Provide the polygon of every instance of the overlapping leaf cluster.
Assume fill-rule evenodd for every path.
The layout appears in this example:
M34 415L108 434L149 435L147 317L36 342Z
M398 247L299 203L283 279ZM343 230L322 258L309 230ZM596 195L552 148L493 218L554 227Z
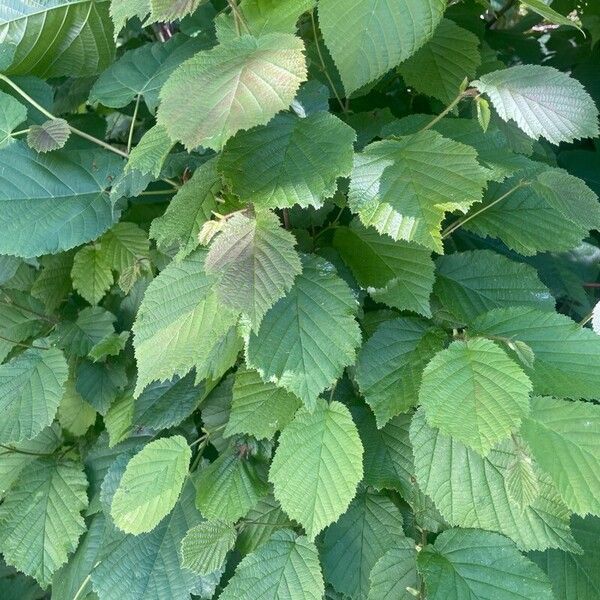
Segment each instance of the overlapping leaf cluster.
M66 600L296 600L477 599L596 600L600 595L600 309L594 307L600 269L598 82L600 11L591 1L394 0L44 0L0 5L0 597Z

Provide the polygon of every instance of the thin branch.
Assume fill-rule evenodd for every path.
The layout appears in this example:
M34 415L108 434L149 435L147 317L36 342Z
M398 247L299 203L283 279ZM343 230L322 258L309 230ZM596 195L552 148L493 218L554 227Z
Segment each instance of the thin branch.
M26 348L33 349L48 350L49 348L43 346L39 346L32 344L28 344L11 339L2 335L0 335L0 339L1 339L15 345Z
M317 53L325 76L341 108L342 112L346 112L346 106L342 101L330 76L328 71L322 54L318 37L316 22L314 16L314 11L311 11L310 13L313 31Z
M486 23L486 29L492 29L503 16L516 4L516 0L508 0L506 4L497 12L496 12L491 20Z
M137 94L136 99L135 106L130 127L128 136L127 147L127 154L129 155L131 151L133 136L141 98L141 94Z
M455 231L466 223L494 206L511 195L517 190L530 184L531 183L522 181L495 200L474 213L456 221L444 230L441 235L442 239L446 238Z
M26 455L48 457L53 455L53 453L41 453L22 450L9 446L0 443L0 447L10 452Z
M418 131L420 132L428 130L440 121L446 116L465 98L469 97L473 97L479 93L475 88L470 88L460 93L442 112L420 130Z
M5 300L0 299L0 304L7 306L12 306L18 309L36 316L38 318L54 325L58 324L58 321L48 316L21 305L12 301L8 302Z

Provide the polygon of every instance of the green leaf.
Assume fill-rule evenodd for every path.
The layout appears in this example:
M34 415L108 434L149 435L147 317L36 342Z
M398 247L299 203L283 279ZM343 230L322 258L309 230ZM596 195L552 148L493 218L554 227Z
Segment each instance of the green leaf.
M31 125L27 137L27 142L30 147L36 151L43 153L60 149L66 144L71 132L68 122L62 118L57 118L46 121L40 125Z
M554 395L561 397L593 399L597 398L600 384L600 337L588 329L582 328L576 323L564 315L522 307L496 309L477 318L473 323L473 331L482 335L499 337L526 343L535 355L534 367L525 369L533 384L535 393Z
M98 245L82 247L75 255L71 273L73 282L74 289L85 299L91 304L98 304L110 288L113 283L113 276L110 263L102 252Z
M304 407L299 410L291 423L281 433L278 447L272 462L269 477L274 486L275 497L288 515L302 525L310 539L314 539L319 532L345 512L356 491L357 486L363 475L362 461L363 449L358 433L347 408L338 402L327 403L319 399L312 414Z
M150 0L111 0L109 10L111 18L114 23L114 36L116 41L119 33L125 26L127 21L132 18L137 16L142 22L150 11Z
M96 74L107 68L113 60L115 49L112 39L112 24L109 17L109 0L49 0L40 5L23 2L13 3L0 7L0 26L2 30L2 44L17 46L6 73L33 75L45 78L64 76L83 77Z
M431 498L442 515L450 525L468 528L479 528L498 532L509 537L523 550L561 548L574 552L580 551L569 529L570 513L548 477L540 477L540 492L538 498L528 507L524 509L512 500L508 492L505 477L507 468L514 459L514 450L509 443L501 445L484 458L458 441L427 425L423 409L414 415L410 431L415 463L415 476L420 487Z
M347 366L353 364L356 356L355 349L360 343L360 330L354 318L357 308L357 303L346 283L337 276L331 264L314 256L306 256L303 260L303 273L297 276L294 285L287 295L276 303L265 316L258 331L251 334L247 343L246 359L248 366L258 371L264 381L270 381L298 396L310 410L314 407L319 394L333 384Z
M253 553L244 558L238 565L234 575L219 598L223 600L276 600L286 598L286 600L322 600L324 593L324 586L317 549L313 543L303 536L298 537L290 530L283 530L273 534L270 540Z
M395 241L388 236L380 235L372 228L366 228L355 218L348 227L338 227L335 231L333 243L344 261L350 268L357 281L363 288L367 288L371 296L376 300L402 310L411 310L425 316L431 316L429 300L434 281L434 267L430 250L413 243L401 240Z
M221 187L221 180L217 172L217 159L214 158L201 165L187 182L182 186L171 200L164 214L153 221L150 228L150 237L156 240L157 246L164 251L171 246L179 246L179 257L183 258L193 251L198 245L198 236L204 223L211 219L213 211L217 211L217 194Z
M600 558L598 541L600 533L600 519L592 517L584 519L574 516L571 525L575 539L583 549L583 554L576 554L558 550L547 550L543 553L539 552L531 552L528 556L546 572L551 582L556 599L573 600L595 600L600 593L600 573L596 567Z
M481 314L495 308L510 306L528 306L542 310L554 311L555 301L548 289L539 279L537 273L531 266L510 260L503 256L488 250L476 250L439 257L436 261L436 282L433 291L441 303L459 322L468 323Z
M223 344L228 345L227 335L236 322L237 314L221 305L214 290L217 277L206 274L204 268L206 251L201 249L180 262L171 262L147 288L133 327L135 350L138 368L138 377L136 387L136 397L150 382L169 379L176 375L183 376L195 367L197 378L202 379L217 367L214 358ZM198 344L198 336L202 336L203 344Z
M0 342L0 363L9 355L11 350L30 337L39 335L46 328L42 320L35 319L29 308L33 310L40 308L43 312L43 307L40 307L36 301L28 297L18 297L14 299L3 294L0 297ZM26 300L25 304L21 307L20 300Z
M104 151L80 150L61 151L41 156L25 146L20 141L0 151L0 161L3 166L0 176L0 228L4 234L0 237L0 253L31 257L66 250L96 238L111 226L117 216L111 206L106 190L111 184L111 179L120 169L121 159Z
M72 462L56 462L50 459L39 458L26 467L0 507L0 549L7 563L33 577L44 587L48 585L54 572L67 561L67 556L76 549L79 538L85 530L85 524L80 514L88 504L86 493L87 482L81 466Z
M523 509L531 505L539 495L539 480L537 472L537 468L530 455L519 439L515 438L513 440L515 452L514 459L509 463L505 474L506 488L510 498Z
M131 425L158 430L165 429L177 425L191 414L203 398L205 394L204 386L195 386L193 372L180 379L176 377L170 381L150 384L135 401Z
M361 391L376 417L378 427L382 427L395 416L417 404L422 370L436 352L444 347L447 337L442 330L431 326L423 320L414 318L400 318L387 321L381 324L370 339L361 347L356 366L356 380Z
M532 388L531 383L520 367L494 342L481 338L464 341L456 341L436 355L423 371L422 382L419 393L419 401L424 408L428 423L465 444L484 456L500 441L507 438L520 427L521 421L529 412L529 394Z
M49 255L41 258L40 263L42 268L31 288L30 292L33 297L41 300L49 311L55 310L63 301L71 290L71 272L73 260L73 254L71 252L55 255Z
M207 575L221 568L226 558L227 553L233 548L237 535L235 528L226 522L220 521L206 521L189 530L182 542L181 552L182 556L182 566L200 575Z
M57 416L61 427L74 436L83 436L89 428L95 423L97 414L94 408L83 399L76 389L74 380L71 375L66 382L64 388L64 394L61 398Z
M225 435L229 437L238 434L247 434L259 439L270 439L290 422L301 403L297 397L271 383L264 383L256 372L248 369L241 369L236 372L230 417L225 428Z
M27 118L27 111L26 107L10 95L0 92L0 149L10 144L13 139L11 134L15 128Z
M200 145L217 150L237 131L265 123L291 103L300 84L307 77L303 51L303 43L299 38L286 34L274 33L256 38L246 35L220 45L212 50L200 52L177 68L167 81L161 91L161 102L157 117L159 123L165 127L172 139L181 141L189 150Z
M219 456L214 462L200 472L197 482L198 491L196 501L196 505L205 517L211 520L221 520L228 523L232 523L245 516L249 510L255 507L260 498L268 493L264 465L251 457L245 457L240 449L231 448Z
M598 125L598 111L592 99L579 81L552 67L536 65L520 65L483 75L479 80L470 83L480 91L488 95L501 118L507 121L512 118L526 134L535 139L543 137L552 143L571 142L576 139L599 136L600 132Z
M414 542L408 538L394 540L394 546L383 555L375 564L370 574L370 587L368 600L413 600L414 596L407 589L417 590L419 586L416 565L417 555Z
M321 0L319 4L319 22L325 42L339 71L348 96L366 84L378 78L397 65L411 56L430 38L441 21L446 5L445 0L361 0L357 2L348 0Z
M127 533L138 534L151 531L174 507L182 489L191 457L191 451L185 439L181 435L156 440L148 444L130 460L122 477L111 504L111 515L116 525Z
M108 231L104 234L100 240L100 253L113 269L121 273L141 262L150 260L149 243L147 233L134 223L126 222L121 222L116 224Z
M125 331L118 334L112 333L107 336L94 345L88 354L89 358L96 362L105 360L109 356L117 356L122 352L130 336L130 332Z
M105 415L120 391L124 389L128 382L123 363L114 362L94 363L84 359L78 363L76 369L76 388L79 394L101 414Z
M530 416L524 420L521 432L541 468L551 476L565 503L572 511L583 516L589 514L600 515L600 407L594 404L582 402L573 402L544 397L532 398L532 408Z
M401 64L398 70L408 86L414 87L417 91L436 98L447 105L455 99L465 78L472 79L481 63L481 56L479 50L479 38L469 31L460 27L450 20L444 18L435 30L434 35L425 45L406 61Z
M55 348L36 347L27 350L7 363L0 365L0 411L3 415L0 421L0 443L19 442L26 439L31 439L52 423L60 401L68 375L68 367L62 352Z
M442 533L436 540L434 545L427 546L418 556L418 568L424 579L428 596L432 600L461 600L466 597L473 600L493 598L500 600L519 600L523 598L534 598L541 600L550 600L554 598L548 578L538 567L522 555L511 542L499 534L477 530L452 529Z
M168 22L175 21L184 17L188 14L193 13L199 5L204 3L207 0L150 0L151 13L150 17L151 21L155 22L164 21Z
M11 443L10 447L23 452L7 452L3 454L0 463L0 498L4 497L6 493L20 476L20 473L31 463L37 459L39 454L50 454L58 448L62 440L61 437L60 427L56 424L54 424L44 429L36 436L32 439L17 443Z
M296 24L300 16L314 7L316 0L243 0L239 5L239 12L245 22L250 33L256 37L274 32L295 33L296 29ZM222 42L237 36L235 20L233 16L222 13L215 19L218 39Z
M156 125L147 130L135 147L131 150L127 164L125 168L125 172L137 170L144 175L151 174L155 179L159 178L165 160L174 145L163 126Z
M326 530L323 539L322 561L325 578L339 592L351 598L366 598L369 592L370 583L369 576L377 561L394 546L395 540L404 539L403 520L399 509L386 495L364 491L359 493L343 516Z
M577 21L564 16L546 4L541 0L521 0L521 3L531 10L543 17L543 18L550 23L575 27L581 30Z
M239 212L228 219L211 245L205 262L207 274L220 277L216 285L217 296L224 305L248 315L254 328L258 328L266 312L291 289L295 277L302 272L300 259L294 248L295 238L280 226L278 217L269 211L259 213L252 217Z
M172 72L183 62L200 50L211 46L203 36L192 38L179 34L164 42L154 42L126 52L103 72L92 87L89 99L91 103L97 102L113 108L123 108L141 94L150 111L154 112L159 102L159 91ZM111 3L113 10L120 5L125 6L128 2L115 0Z
M188 481L184 488L179 500L168 516L163 519L152 532L135 536L131 535L124 536L119 543L95 568L92 573L92 587L100 598L109 598L117 596L122 600L189 600L190 594L203 580L181 565L180 552L181 543L190 528L200 523L202 518L199 512L195 509L193 500L194 494L193 484ZM137 577L130 577L135 572Z
M266 125L237 135L227 143L219 163L219 168L232 187L233 191L243 199L252 201L257 207L275 208L290 207L294 205L320 207L325 199L334 196L337 178L349 176L352 169L353 145L356 135L353 129L332 114L320 111L303 118L290 114L278 115Z
M473 148L443 137L436 132L428 130L409 136L372 143L363 152L356 155L348 199L351 210L359 215L362 222L397 240L402 239L416 242L441 253L443 249L440 228L446 211L457 210L464 212L474 203L481 200L488 175L487 171L477 163L477 153Z
M56 344L70 356L85 357L99 343L114 332L115 315L96 305L95 307L87 307L80 311L75 321L62 320L56 328Z

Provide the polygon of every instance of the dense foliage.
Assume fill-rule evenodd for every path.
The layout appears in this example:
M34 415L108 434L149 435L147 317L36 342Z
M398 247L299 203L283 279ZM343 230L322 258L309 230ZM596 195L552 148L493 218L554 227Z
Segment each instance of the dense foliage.
M346 600L599 600L600 590L600 310L593 312L600 286L600 153L597 105L600 99L600 3L593 0L167 0L3 0L0 4L0 599L84 600Z

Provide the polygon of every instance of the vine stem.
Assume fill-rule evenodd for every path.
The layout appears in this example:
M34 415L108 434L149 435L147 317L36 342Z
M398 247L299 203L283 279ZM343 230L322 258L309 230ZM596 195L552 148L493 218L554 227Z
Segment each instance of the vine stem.
M53 453L41 453L21 450L13 447L2 444L0 444L0 447L10 452L27 455L34 456L40 456L44 457L53 456Z
M582 327L584 327L592 320L594 313L593 309L588 315L581 320L579 324Z
M456 221L444 230L441 235L442 239L446 238L455 231L466 223L484 212L508 197L517 190L531 183L521 181L516 185L498 198L489 204L477 211L467 216Z
M140 104L141 96L140 94L137 94L136 99L135 106L130 127L128 136L127 147L127 155L130 155L132 145L134 130Z
M49 119L57 119L54 115L48 111L37 102L9 78L4 75L0 74L0 79L6 83L25 100ZM69 128L71 132L108 150L125 158L128 158L128 154L125 152L85 132L80 130L69 124Z
M469 97L473 97L479 94L478 90L474 88L469 88L458 95L444 110L431 121L420 130L418 131L420 132L428 130L436 124L452 111L463 99Z
M320 46L315 18L314 17L314 11L311 11L310 14L317 53L325 76L341 108L342 112L347 112L347 107L342 101L330 76L323 57Z

